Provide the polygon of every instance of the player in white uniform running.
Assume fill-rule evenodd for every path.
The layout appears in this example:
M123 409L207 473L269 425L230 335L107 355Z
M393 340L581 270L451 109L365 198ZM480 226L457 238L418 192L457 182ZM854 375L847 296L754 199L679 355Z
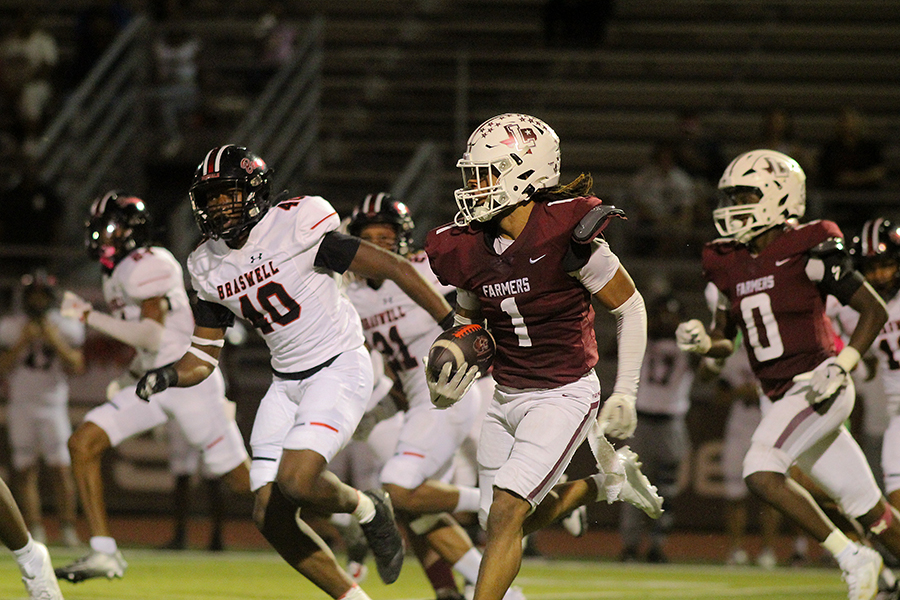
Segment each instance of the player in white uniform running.
M145 398L172 386L189 387L204 381L216 366L225 330L238 314L255 326L269 347L274 379L258 409L251 436L252 459L251 484L256 496L254 519L264 536L289 564L332 597L353 600L369 598L338 565L322 539L303 522L303 513L351 513L358 519L375 556L379 574L389 584L399 576L404 552L388 495L379 490L363 492L343 483L327 469L328 462L350 439L372 394L373 374L359 316L339 286L339 274L349 270L363 277L393 280L437 321L452 324L453 313L449 304L406 259L337 230L341 221L333 207L322 197L271 195L271 173L263 160L243 147L227 145L212 149L198 166L190 192L194 215L206 239L189 255L188 266L198 297L193 345L175 364L148 372L138 384L138 393Z
M891 505L900 508L900 292L900 226L883 217L879 217L865 222L859 236L855 237L851 252L859 269L867 280L886 303L888 314L887 322L874 341L870 350L878 359L877 372L881 379L887 399L888 425L885 431L882 444L882 471L884 475L884 488ZM846 331L852 331L859 317L850 307L842 307L839 316L841 328Z
M217 370L196 390L171 390L147 403L136 396L134 383L145 371L171 363L183 354L189 344L194 323L180 265L167 249L150 244L151 226L149 212L142 199L112 191L93 201L86 227L88 252L101 263L103 292L111 314L94 309L92 305L68 290L64 295L62 315L83 320L89 326L136 349L136 356L130 367L130 381L113 381L107 391L108 401L90 410L69 441L76 481L91 533L91 552L67 566L57 569L57 576L74 583L96 577L122 577L127 565L110 531L103 493L101 458L106 450L172 419L176 420L191 444L203 450L203 460L210 472L223 477L235 492L249 493L249 462L242 436L234 419L227 409L222 373Z
M461 400L446 410L436 410L431 402L423 361L436 337L441 333L440 327L391 281L359 278L350 283L347 293L360 316L368 345L382 353L386 362L397 378L408 404L393 454L381 471L381 484L390 493L399 520L407 525L412 534L425 542L417 554L436 592L446 589L446 577L441 574L443 566L428 560L425 548L431 548L472 586L476 583L481 554L451 513L478 511L480 499L478 488L450 484L454 456L471 429L481 406L481 391L473 386ZM369 194L354 210L346 227L349 233L405 257L443 294L452 295L455 288L438 283L425 253L411 248L414 223L407 207L386 193ZM522 597L517 587L506 594L508 598Z
M67 442L72 430L69 414L69 376L82 373L85 359L81 350L85 336L85 326L77 320L63 318L57 309L56 278L40 270L22 277L22 311L0 318L0 344L6 349L0 356L0 373L5 374L9 387L8 424L13 472L12 482L28 527L37 541L46 542L46 533L42 522L41 499L39 491L39 459L43 460L51 475L62 541L66 546L73 547L80 544L76 530L77 499Z

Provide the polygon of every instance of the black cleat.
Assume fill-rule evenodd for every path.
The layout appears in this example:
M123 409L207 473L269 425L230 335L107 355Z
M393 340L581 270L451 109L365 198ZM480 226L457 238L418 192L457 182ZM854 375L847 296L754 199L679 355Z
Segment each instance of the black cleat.
M404 551L402 538L394 520L394 514L389 495L383 490L377 489L362 492L374 502L376 512L373 519L367 523L359 523L375 559L379 575L385 584L390 584L396 581L399 576L402 567L404 556Z

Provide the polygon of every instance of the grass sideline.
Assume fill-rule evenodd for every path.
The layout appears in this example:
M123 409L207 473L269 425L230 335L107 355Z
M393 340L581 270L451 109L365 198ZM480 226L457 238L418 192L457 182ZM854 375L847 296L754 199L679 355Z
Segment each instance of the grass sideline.
M521 587L529 600L649 600L653 599L716 600L735 598L786 600L813 598L820 600L846 599L846 588L837 569L818 568L761 570L754 567L725 567L713 565L679 564L655 565L615 563L609 561L526 559L515 584ZM124 554L130 565L123 579L110 581L103 579L74 584L60 582L65 600L327 600L327 596L281 561L273 551L230 551L226 552L135 550L125 549ZM373 563L363 587L374 600L431 600L433 596L420 567L412 556L408 556L400 579L389 587L379 582ZM0 599L15 600L27 598L12 555L0 563ZM50 548L55 566L66 564L81 554L59 548Z

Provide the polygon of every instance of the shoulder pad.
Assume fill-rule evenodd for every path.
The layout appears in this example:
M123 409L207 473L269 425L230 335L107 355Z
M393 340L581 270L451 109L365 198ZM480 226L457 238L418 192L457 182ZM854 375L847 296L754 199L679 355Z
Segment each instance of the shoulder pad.
M812 257L821 258L835 253L839 253L843 254L847 253L847 249L843 239L838 237L832 237L820 243L809 250L809 255Z
M608 224L611 217L619 217L627 220L624 211L612 205L598 205L591 209L580 221L573 231L572 235L573 241L579 244L586 244L590 242L602 232Z

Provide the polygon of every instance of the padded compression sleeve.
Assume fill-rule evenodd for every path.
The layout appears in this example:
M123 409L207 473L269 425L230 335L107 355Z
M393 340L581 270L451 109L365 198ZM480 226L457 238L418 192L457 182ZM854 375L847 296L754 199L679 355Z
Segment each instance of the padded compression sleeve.
M637 392L641 369L647 342L647 316L644 302L640 293L636 289L632 296L616 308L610 311L617 318L617 347L618 351L617 372L613 393L619 393L635 396Z
M229 309L222 305L197 298L193 298L191 303L195 324L201 327L226 329L234 324L235 320L235 315Z
M359 248L361 239L335 231L330 231L324 235L314 261L315 267L325 268L340 274L345 273L349 268Z
M116 318L108 314L92 310L87 314L86 323L90 326L130 346L152 352L158 351L164 330L164 326L153 319L143 318L137 321L128 321Z

